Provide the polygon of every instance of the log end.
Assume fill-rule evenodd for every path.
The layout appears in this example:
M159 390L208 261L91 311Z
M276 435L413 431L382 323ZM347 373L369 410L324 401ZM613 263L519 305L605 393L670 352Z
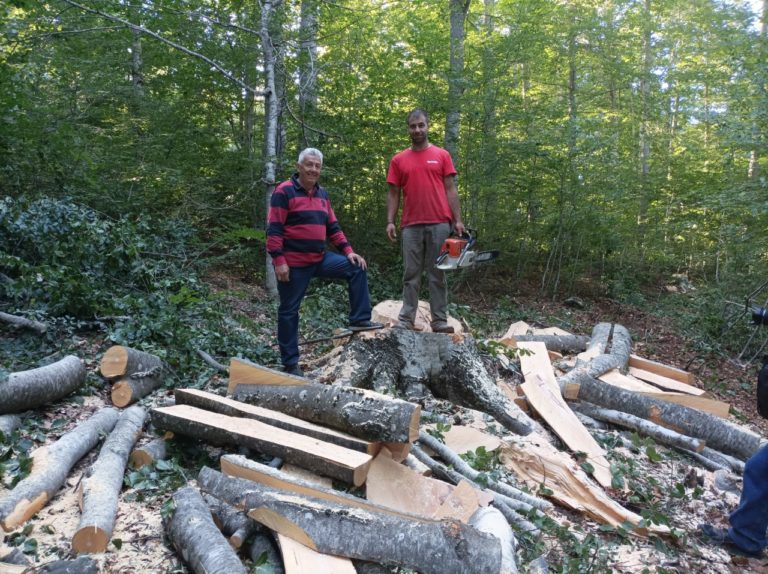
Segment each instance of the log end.
M409 442L413 442L417 440L419 435L419 430L421 411L421 406L416 404L410 419L409 428Z
M103 356L100 365L100 373L106 378L114 378L124 375L126 371L128 359L128 352L126 347L116 345L107 350Z
M153 457L147 452L143 450L135 449L131 454L129 458L129 463L132 467L137 469L143 466L151 464L153 461Z
M90 553L102 553L106 551L109 541L109 534L102 529L95 526L86 526L78 530L73 537L72 542L72 549L75 554Z
M131 404L134 402L132 386L126 381L122 380L112 385L111 398L112 402L116 407L123 408Z
M357 487L361 486L365 483L369 470L370 466L372 462L372 458L369 457L368 461L354 469L352 475L352 481L353 485Z
M18 527L22 525L38 512L46 503L49 499L47 492L43 492L32 500L24 499L18 502L12 511L6 517L0 517L0 524L5 532L10 532Z

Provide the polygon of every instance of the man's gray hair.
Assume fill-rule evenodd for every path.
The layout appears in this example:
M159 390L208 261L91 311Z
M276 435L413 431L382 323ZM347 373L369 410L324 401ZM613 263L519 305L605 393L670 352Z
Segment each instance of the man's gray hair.
M323 162L323 154L318 149L309 147L311 148L306 148L301 151L298 157L298 163L302 163L306 156L314 156L319 158L321 163Z

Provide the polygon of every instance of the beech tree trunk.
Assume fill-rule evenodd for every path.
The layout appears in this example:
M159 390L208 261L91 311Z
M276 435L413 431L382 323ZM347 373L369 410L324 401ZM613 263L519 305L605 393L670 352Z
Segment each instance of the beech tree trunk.
M145 465L150 464L157 460L164 460L166 457L166 440L161 437L153 440L133 450L130 456L130 464L135 468L139 468Z
M455 343L452 337L443 334L421 333L405 330L391 329L370 338L355 338L338 353L330 357L324 369L326 377L333 381L337 380L351 386L373 389L396 389L407 396L421 396L425 387L437 397L490 414L506 428L518 434L528 434L539 425L502 394L488 373L471 337L464 337L462 342Z
M574 335L537 335L515 335L514 340L520 342L544 342L548 351L567 352L571 353L583 351L588 348L590 338L586 336Z
M304 420L338 429L354 436L368 440L400 443L411 442L417 437L421 409L419 405L362 389L337 385L327 385L310 383L295 385L238 385L234 395L235 399L291 415Z
M98 563L91 558L83 556L72 560L58 560L46 563L33 571L38 574L100 574L100 569Z
M152 374L159 378L160 374L165 367L165 363L158 357L152 354L123 346L117 345L107 350L103 356L100 365L100 371L104 377L110 380L135 374L142 373L144 377Z
M713 415L681 405L655 399L648 395L642 395L619 388L590 377L585 377L580 382L579 399L600 406L628 413L649 420L686 435L703 439L707 446L745 460L758 450L761 440L760 436L736 426Z
M175 504L175 509L171 517L164 519L165 526L168 536L184 562L197 574L247 574L247 570L242 563L231 546L217 528L211 516L210 510L197 490L191 487L186 487L177 491L172 497Z
M104 443L98 458L91 468L90 475L82 482L81 501L82 514L78 528L72 539L72 549L74 553L100 553L105 551L110 541L116 517L119 497L123 484L123 478L130 452L142 429L146 415L144 408L132 407L122 413L114 429Z
M142 398L148 395L163 384L163 378L157 375L143 376L138 376L135 374L121 379L114 384L111 391L111 399L113 404L118 407L123 408L136 402Z
M33 331L40 335L46 334L47 329L47 325L37 321L14 315L2 312L0 312L0 321L7 323L16 327L28 329Z
M22 420L20 416L11 414L0 415L0 442L9 441L12 434L15 430L21 426Z
M85 381L86 370L82 361L77 357L70 355L61 360L46 366L26 371L12 373L6 383L0 383L0 414L19 413L55 401L72 393Z
M596 378L609 371L616 368L623 372L627 369L631 352L631 337L626 328L620 325L614 324L612 336L610 343L611 347L609 353L597 356L585 364L578 365L566 374L557 379L561 392L565 397L565 390L568 384L581 384L584 379Z
M239 549L247 539L253 534L262 529L261 525L257 523L247 516L245 512L238 509L224 501L208 494L203 494L203 498L211 512L214 522L224 536L228 538L229 542L234 548Z
M238 507L250 509L249 515L277 532L290 537L319 552L385 564L409 567L425 574L499 573L501 566L501 551L498 539L454 520L436 521L413 518L347 506L274 490L243 479L228 477L204 466L197 479L204 490Z
M104 408L63 436L53 444L39 448L32 454L33 464L31 473L14 487L0 503L0 524L7 533L22 524L35 514L53 497L64 482L72 467L99 442L103 433L109 433L116 424L119 414L117 410L112 408Z

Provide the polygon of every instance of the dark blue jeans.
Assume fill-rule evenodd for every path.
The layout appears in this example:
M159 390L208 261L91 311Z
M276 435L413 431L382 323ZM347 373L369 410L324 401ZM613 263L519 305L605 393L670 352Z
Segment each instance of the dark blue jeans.
M302 267L290 267L289 282L278 282L278 291L280 298L278 313L278 341L283 365L290 366L297 364L299 359L298 339L299 323L299 310L310 281L313 277L347 279L350 308L349 323L371 320L371 306L366 271L353 264L344 256L331 252L326 252L322 261L313 265Z
M740 548L752 552L762 551L768 544L766 537L766 530L768 526L768 444L756 452L746 463L743 478L743 489L738 508L732 512L729 518L730 523L729 536Z

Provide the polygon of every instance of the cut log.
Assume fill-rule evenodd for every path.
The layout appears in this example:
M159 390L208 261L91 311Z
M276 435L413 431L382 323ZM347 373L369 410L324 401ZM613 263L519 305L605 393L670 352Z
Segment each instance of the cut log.
M520 386L530 404L543 418L566 445L575 453L585 453L588 461L594 470L593 477L605 488L611 488L612 484L610 465L602 448L573 413L561 395L546 349L542 343L519 343L520 347L529 352L520 356L521 369L526 382Z
M208 494L203 494L203 498L211 511L214 522L224 536L228 539L230 544L236 549L241 548L246 540L255 533L264 529L261 526L246 515L246 513L219 499Z
M197 574L247 574L247 570L237 556L234 550L219 531L214 523L209 509L198 491L190 486L177 491L172 497L175 507L172 516L164 519L165 527L169 538L185 563Z
M20 413L60 399L74 392L86 379L86 370L82 361L77 357L70 355L61 360L46 366L26 371L11 373L6 383L0 383L0 414Z
M139 373L151 373L159 377L160 373L165 369L165 363L157 356L146 352L119 345L111 346L104 354L100 363L100 371L103 376L108 379L115 379Z
M323 500L283 493L246 480L225 476L205 466L201 471L198 480L205 490L239 507L251 509L249 515L272 529L320 552L386 564L410 567L426 574L500 573L501 555L499 539L456 521L431 521L414 518L408 519L388 513L342 505ZM382 544L381 540L397 540L398 544Z
M551 492L550 497L567 507L587 515L601 523L610 525L616 528L622 527L626 521L635 526L633 532L644 536L651 532L658 534L668 534L670 530L662 526L638 527L642 520L640 516L622 507L589 480L587 476L566 454L556 450L543 436L533 435L513 442L505 442L501 449L500 458L505 467L526 483L533 489L546 488Z
M648 395L642 395L621 389L590 377L585 377L580 384L578 399L603 407L628 413L664 426L686 435L702 439L712 448L745 460L757 451L760 445L760 436L714 416L688 407L655 399Z
M105 441L97 459L91 468L89 476L82 482L81 499L82 513L78 528L72 539L72 549L75 554L105 552L110 540L116 518L119 496L122 487L124 474L132 447L140 434L147 414L141 407L132 407L122 413L113 430Z
M584 364L602 354L607 352L608 347L613 330L613 324L604 322L596 324L593 330L585 351L576 356L576 365Z
M75 559L69 560L58 560L50 562L38 567L33 571L37 574L100 574L100 569L98 563L89 557L82 556Z
M152 422L156 428L192 437L214 445L231 445L244 446L314 471L320 474L360 486L364 482L372 456L285 430L250 419L231 417L185 405L177 405L172 407L155 408L151 412Z
M2 312L0 312L0 321L12 325L12 326L27 329L33 331L39 335L45 334L47 330L47 325L38 321L28 319L23 317Z
M402 443L414 441L417 435L421 409L419 405L363 389L334 385L308 383L299 385L239 385L234 396L236 400L274 410L301 419L333 428L366 440Z
M515 556L517 544L514 534L503 514L497 508L489 507L477 509L477 511L470 520L470 525L478 529L479 531L488 533L499 539L501 547L502 559L502 567L501 574L516 574L518 571L515 560Z
M512 341L517 342L543 342L546 346L547 350L570 353L582 351L586 348L590 339L586 336L568 335L540 334L535 334L531 335L518 335L511 339L509 338L500 341L510 346Z
M104 408L63 436L53 444L37 449L32 456L32 469L30 474L16 485L0 502L0 524L4 530L8 532L23 524L36 513L53 497L64 482L72 467L100 441L102 434L109 433L115 425L119 415L118 411L112 408Z
M10 439L13 432L21 426L22 420L20 416L12 414L7 414L5 415L0 415L0 445L3 442L10 442Z
M662 364L651 360L642 358L636 355L630 355L628 365L632 367L655 373L663 376L692 386L696 380L693 373L667 365Z
M286 430L298 433L340 446L375 456L380 448L380 443L366 441L341 432L330 429L283 413L223 397L203 391L192 389L176 389L174 392L176 404L187 405L229 416L253 419Z
M164 460L167 455L167 447L165 438L159 437L141 446L134 449L131 453L129 461L132 467L137 468L150 464L158 460Z
M120 408L126 407L136 402L151 393L162 385L164 380L161 374L143 375L145 374L137 373L132 375L122 378L113 384L111 391L111 400L114 405Z
M252 562L260 566L254 570L259 573L262 570L271 574L286 574L282 557L278 546L273 535L266 528L263 534L259 533L252 537L249 543L248 552ZM316 570L305 570L304 572L313 572Z
M641 418L630 414L610 409L600 408L588 403L581 402L573 405L574 409L595 419L633 430L639 433L652 438L657 442L674 447L681 448L699 453L706 447L705 441L684 435Z

